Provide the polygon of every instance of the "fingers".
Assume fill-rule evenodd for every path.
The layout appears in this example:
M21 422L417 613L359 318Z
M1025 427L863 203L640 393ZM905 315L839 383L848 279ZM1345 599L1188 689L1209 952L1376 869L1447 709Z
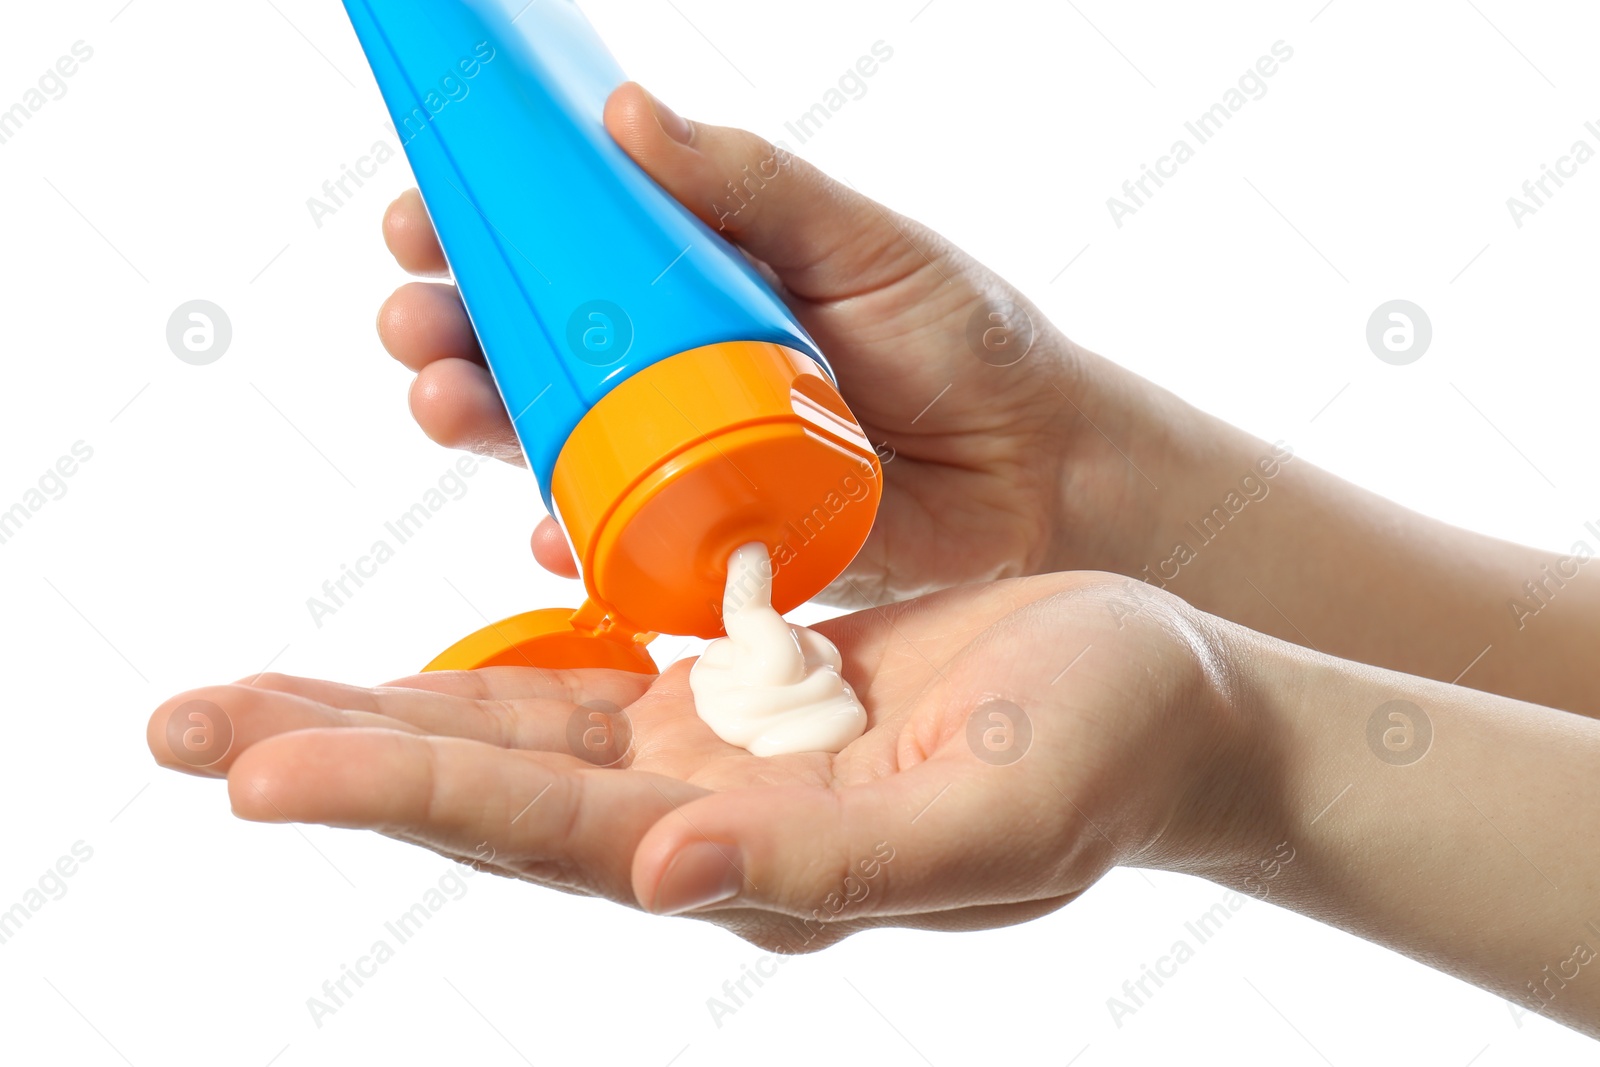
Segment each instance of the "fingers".
M492 379L458 291L451 285L414 282L402 286L385 301L378 314L378 332L385 349L398 361L418 374L409 395L413 416L429 438L449 448L459 448L515 464L525 463L522 450ZM420 275L448 274L443 252L417 189L406 191L390 207L384 221L385 240L403 269Z
M409 283L394 292L383 304L378 315L378 333L385 348L396 360L417 373L410 392L411 409L418 424L431 439L443 445L518 464L524 463L522 451L455 287L441 284Z
M450 271L435 230L418 189L413 188L402 193L390 206L384 218L383 231L386 244L400 266L409 273L427 276L446 276Z
M637 84L627 83L609 98L604 119L614 139L660 184L689 209L772 268L789 291L812 301L835 300L890 285L927 265L929 259L917 248L939 248L943 242L923 227L895 215L841 183L747 131L683 121Z
M255 689L242 685L208 687L187 692L167 700L152 715L147 725L147 745L160 766L204 777L222 777L241 753L264 739L288 731L316 728L386 725L399 729L413 729L368 712L346 710L295 694Z
M381 342L396 360L418 373L409 394L413 416L430 439L445 446L465 450L518 465L526 464L521 446L483 357L456 289L447 285L410 283L395 291L379 311L378 326ZM579 574L564 535L552 519L546 518L536 527L532 540L533 554L542 567L562 577L577 578Z
M347 712L366 712L372 719L343 725L391 726L433 735L468 738L499 747L582 756L586 753L574 744L573 719L587 705L609 709L626 707L646 691L649 679L619 671L551 671L523 668L499 668L496 681L473 680L474 672L440 672L441 680L430 687L426 675L407 683L372 689L283 676L268 676L255 683L267 689L320 702Z
M414 372L438 360L457 359L484 365L484 357L457 289L449 284L412 282L399 287L380 307L378 325L380 340L393 357Z
M536 561L545 569L561 577L572 579L580 577L579 571L564 533L554 519L547 516L536 526L531 539L531 548Z
M436 671L411 676L394 681L374 692L386 694L396 688L427 691L475 700L509 703L531 700L556 700L571 706L603 700L624 707L640 698L651 686L655 679L634 672L598 669L565 670L516 666L483 668L469 671ZM297 685L338 687L337 683L314 682L302 679L289 679Z
M454 855L481 857L534 879L582 888L624 902L632 902L630 867L635 844L651 825L679 805L705 793L696 786L639 772L577 771L570 758L501 749L466 739L416 736L388 730L303 730L264 740L241 755L229 775L229 793L234 812L242 818L264 822L309 822L341 827L371 829L423 843Z
M641 843L633 865L633 886L639 902L657 914L695 911L716 920L720 909L760 908L795 917L800 932L821 924L866 918L1013 904L1060 896L1083 889L1110 860L1108 845L1095 835L1070 834L1063 803L1030 796L1029 775L1015 767L981 766L964 753L932 760L871 783L843 788L775 787L731 791L696 800L654 825Z
M617 671L543 671L520 668L500 668L478 672L446 672L407 680L405 684L371 689L281 675L262 675L248 683L195 690L172 698L154 712L146 730L151 753L165 767L205 776L225 775L243 752L267 738L298 730L371 727L468 738L501 747L573 754L570 720L579 706L598 701L625 708L646 691L650 679Z
M414 419L430 439L449 448L462 449L517 465L525 465L525 458L509 417L487 370L481 364L450 358L430 363L419 372L410 389L409 402Z

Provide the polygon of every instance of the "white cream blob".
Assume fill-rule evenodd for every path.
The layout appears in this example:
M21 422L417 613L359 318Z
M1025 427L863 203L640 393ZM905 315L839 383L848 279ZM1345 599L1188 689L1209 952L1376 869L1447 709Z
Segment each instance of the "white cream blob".
M728 636L713 641L691 669L690 684L699 715L722 740L761 756L813 751L838 752L864 732L867 717L863 707L841 674L842 660L835 645L814 631L789 625L771 606L772 564L767 547L756 542L737 549L730 558L723 607L723 620Z

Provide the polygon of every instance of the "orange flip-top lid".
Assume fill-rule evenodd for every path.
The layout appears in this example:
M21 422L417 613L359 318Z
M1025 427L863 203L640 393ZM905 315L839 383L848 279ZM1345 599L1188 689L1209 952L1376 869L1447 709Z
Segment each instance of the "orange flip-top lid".
M481 666L601 667L655 673L644 644L657 632L711 638L724 632L720 614L729 557L750 542L768 545L774 562L773 606L785 613L813 597L842 573L868 537L881 496L882 471L877 455L825 371L804 354L773 343L729 342L685 352L646 367L618 384L578 423L556 461L550 486L558 517L583 576L589 603L577 613L555 609L527 613L487 627L449 649L427 669L471 669Z
M501 666L523 666L556 669L600 668L655 675L658 669L645 647L655 635L626 632L613 626L603 610L589 601L581 609L547 608L523 613L490 625L462 639L431 661L423 671L468 670Z

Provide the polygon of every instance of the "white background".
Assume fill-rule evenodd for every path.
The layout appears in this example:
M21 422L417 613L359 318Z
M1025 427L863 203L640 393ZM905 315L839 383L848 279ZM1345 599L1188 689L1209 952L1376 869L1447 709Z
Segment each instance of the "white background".
M586 1063L1112 1064L1177 1062L1488 1065L1593 1062L1593 1046L1494 997L1264 903L1252 902L1138 1013L1115 1026L1105 1002L1223 894L1185 877L1117 870L1071 908L1020 928L966 936L880 931L792 963L719 1029L705 1003L760 953L719 930L479 876L338 1013L315 1027L305 1004L445 871L436 856L372 835L236 822L220 784L157 771L143 741L147 714L174 691L273 669L372 684L414 669L482 619L576 599L578 588L536 571L525 544L540 505L525 472L490 467L320 630L304 604L444 474L452 458L417 432L404 407L408 375L379 350L372 316L399 277L378 237L382 209L411 180L398 160L318 230L305 201L386 133L382 105L340 6L330 0L88 0L8 6L0 39L0 108L8 107L80 39L95 55L0 153L2 510L80 439L94 456L0 553L7 725L0 908L9 906L80 839L94 855L0 952L0 1057L81 1064ZM629 71L685 113L781 137L879 39L896 55L801 154L958 240L1021 287L1075 338L1267 439L1424 512L1505 537L1564 550L1600 512L1593 473L1598 160L1518 230L1504 202L1600 118L1593 6L1501 0L1156 2L590 0L585 6ZM1104 203L1280 39L1295 56L1148 206L1117 229ZM1371 310L1393 297L1417 301L1433 318L1433 348L1405 368L1379 362L1363 339ZM178 362L164 340L169 313L196 297L225 307L236 335L224 359L203 368Z

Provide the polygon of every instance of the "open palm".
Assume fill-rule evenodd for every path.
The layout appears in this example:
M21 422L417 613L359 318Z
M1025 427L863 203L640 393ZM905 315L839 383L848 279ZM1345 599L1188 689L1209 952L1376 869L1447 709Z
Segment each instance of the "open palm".
M684 663L655 679L615 672L507 668L418 676L376 690L279 676L182 694L157 709L148 730L152 751L169 767L227 776L233 809L244 818L369 828L511 876L665 912L693 911L775 951L817 949L863 927L885 924L956 930L1012 923L1059 907L1120 860L1154 861L1200 784L1189 754L1217 748L1204 658L1170 621L1184 607L1154 591L1130 614L1123 583L1098 575L1059 575L958 589L911 603L859 613L820 626L839 646L870 719L868 732L841 753L757 758L716 738L694 713ZM219 759L178 749L171 724L200 706L230 723L231 743Z

